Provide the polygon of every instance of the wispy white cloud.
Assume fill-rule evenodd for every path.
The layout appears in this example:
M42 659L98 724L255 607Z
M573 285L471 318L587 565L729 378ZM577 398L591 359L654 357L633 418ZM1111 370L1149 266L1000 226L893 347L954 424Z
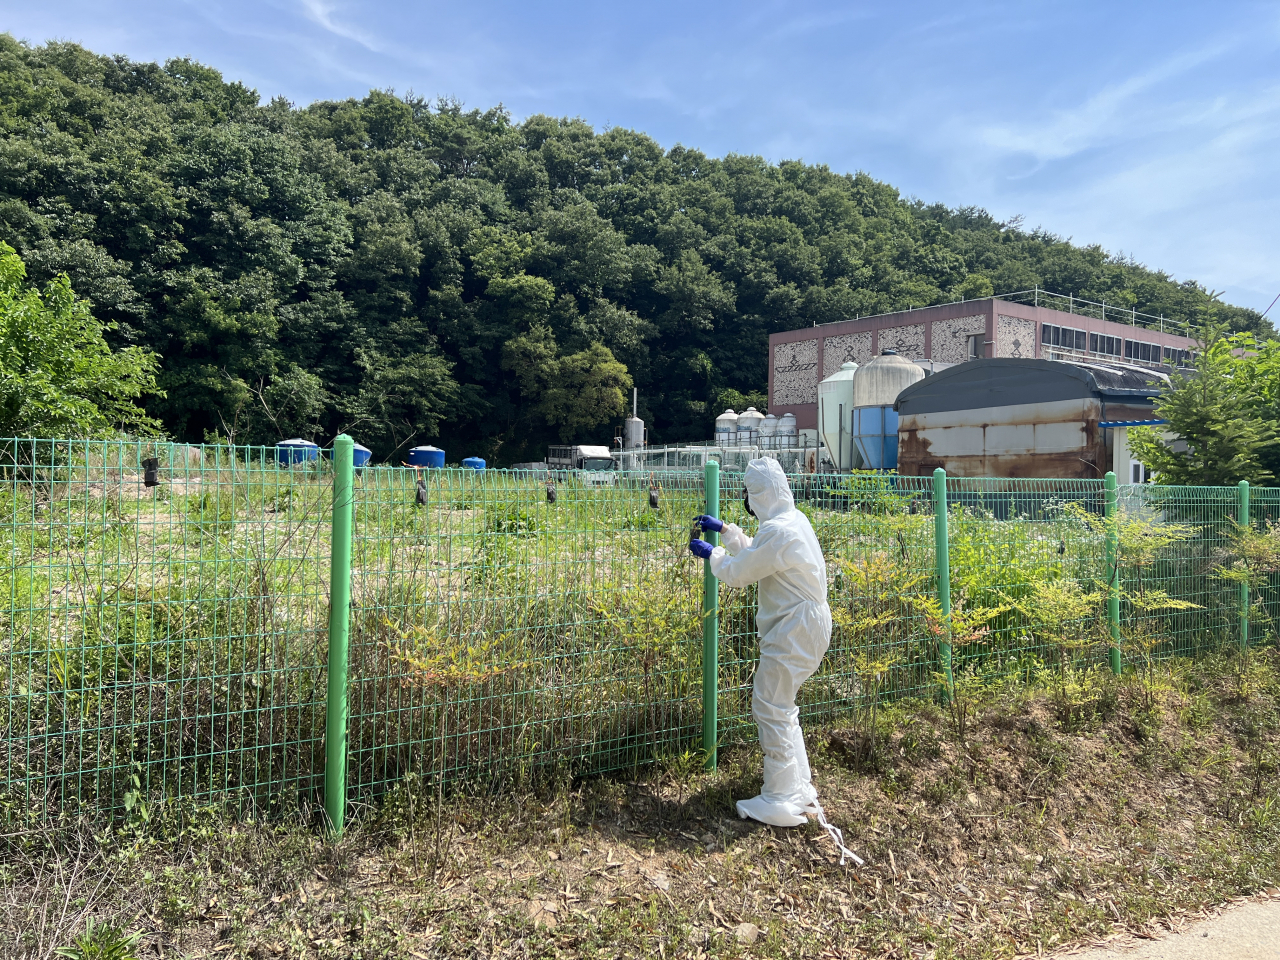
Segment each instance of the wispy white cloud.
M1202 48L1171 57L1153 67L1103 87L1074 107L1052 111L1051 117L1041 122L1029 121L1024 116L1017 121L983 125L979 137L993 150L1027 155L1042 163L1074 155L1119 136L1129 138L1154 126L1167 127L1173 113L1165 107L1144 102L1144 96L1209 62L1227 55L1237 44L1219 41ZM1183 115L1174 125L1184 125L1194 121L1198 109L1193 109L1190 115Z
M375 35L340 21L334 16L338 9L338 4L327 0L298 0L307 18L327 31L339 37L356 43L368 50L376 53L384 51L383 45Z

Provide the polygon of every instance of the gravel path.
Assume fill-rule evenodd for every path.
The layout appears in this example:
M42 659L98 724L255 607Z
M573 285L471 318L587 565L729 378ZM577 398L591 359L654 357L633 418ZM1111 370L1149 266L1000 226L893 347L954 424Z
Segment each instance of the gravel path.
M1055 955L1065 960L1115 960L1120 957L1126 960L1280 960L1280 898L1243 903L1209 919L1189 924L1179 931L1159 940L1142 940L1111 945L1103 948L1086 948L1082 951Z

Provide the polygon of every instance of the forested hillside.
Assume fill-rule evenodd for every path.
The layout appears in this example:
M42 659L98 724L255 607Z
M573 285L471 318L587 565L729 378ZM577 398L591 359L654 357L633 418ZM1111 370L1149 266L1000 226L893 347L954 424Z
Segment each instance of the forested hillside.
M384 457L407 444L437 441L455 459L475 453L502 463L537 457L557 438L609 440L634 380L654 439L708 438L716 405L765 389L769 332L1031 285L1177 318L1208 319L1271 334L1256 312L1220 304L1202 287L1036 230L995 222L985 211L916 203L864 174L837 174L824 167L738 156L715 159L680 145L667 150L640 132L536 115L518 124L501 108L480 111L372 91L365 99L295 106L270 100L194 62L136 63L63 43L31 48L0 34L0 238L16 248L37 283L64 271L100 319L115 323L115 344L146 346L162 356L161 397L147 407L179 439L198 440L214 433L253 443L300 435L323 441L344 428Z

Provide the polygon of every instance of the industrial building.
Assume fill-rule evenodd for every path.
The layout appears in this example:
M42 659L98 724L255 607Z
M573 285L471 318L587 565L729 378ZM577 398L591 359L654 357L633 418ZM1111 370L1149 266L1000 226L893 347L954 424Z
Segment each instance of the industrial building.
M818 384L850 361L862 366L888 349L922 366L927 374L953 365L986 358L1047 359L1112 362L1157 370L1189 361L1196 342L1190 337L1169 331L1164 319L1037 291L1031 304L998 297L934 306L798 329L769 336L768 411L778 417L792 413L800 431L818 430Z
M1129 455L1126 432L1131 425L1162 423L1152 418L1153 401L1169 383L1168 373L1132 365L1079 361L1066 362L1031 359L989 359L958 365L901 389L894 404L898 431L897 470L902 475L928 475L940 466L954 477L1099 478L1113 469L1122 482L1142 482L1146 476Z

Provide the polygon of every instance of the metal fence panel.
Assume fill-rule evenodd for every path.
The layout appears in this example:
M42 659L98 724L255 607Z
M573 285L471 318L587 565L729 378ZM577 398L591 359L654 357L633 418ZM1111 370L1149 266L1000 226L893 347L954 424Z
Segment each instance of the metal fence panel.
M689 519L703 511L702 473L536 474L512 471L414 470L379 467L364 470L356 480L353 612L350 659L349 788L355 797L368 797L410 771L432 780L480 770L517 776L536 766L562 764L579 772L630 766L690 746L701 723L701 566L686 553Z
M273 449L139 443L0 440L0 507L6 536L0 546L10 601L0 637L0 784L8 798L34 807L139 810L160 798L245 803L260 808L310 795L317 787L318 753L323 733L328 477L323 459L282 467Z

